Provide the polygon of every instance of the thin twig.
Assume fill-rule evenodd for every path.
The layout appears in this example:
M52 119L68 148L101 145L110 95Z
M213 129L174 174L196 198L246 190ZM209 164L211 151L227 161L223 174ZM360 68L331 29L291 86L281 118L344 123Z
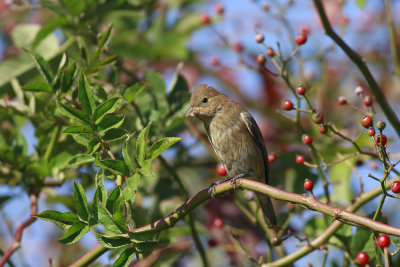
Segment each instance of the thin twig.
M400 121L393 110L390 106L388 102L381 89L372 75L370 71L362 57L350 48L335 32L331 26L326 15L323 5L321 0L313 0L315 7L320 18L323 26L327 35L333 39L336 43L346 54L353 62L358 68L363 75L369 86L377 102L381 108L387 118L399 136L400 136Z
M21 244L22 235L24 230L33 223L36 219L35 217L30 216L30 217L17 226L15 231L14 240L11 246L9 247L0 260L0 267L3 267L7 262L15 251L20 248ZM33 193L30 196L31 213L29 214L33 215L38 213L38 195Z

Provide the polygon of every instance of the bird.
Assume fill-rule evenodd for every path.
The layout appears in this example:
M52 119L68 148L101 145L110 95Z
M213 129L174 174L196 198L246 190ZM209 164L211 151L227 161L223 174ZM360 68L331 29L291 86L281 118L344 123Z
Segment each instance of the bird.
M229 180L232 180L235 190L236 179L241 178L249 178L269 184L269 167L267 150L260 130L255 120L247 110L243 108L240 104L229 97L221 93L213 87L206 84L201 84L194 89L190 98L190 105L186 115L189 117L195 117L202 121L209 140L217 156L227 171L228 177L212 184L209 191L212 197L212 189L216 185ZM276 218L271 199L266 195L260 193L256 193L256 197L263 212L266 224L270 228L276 225Z

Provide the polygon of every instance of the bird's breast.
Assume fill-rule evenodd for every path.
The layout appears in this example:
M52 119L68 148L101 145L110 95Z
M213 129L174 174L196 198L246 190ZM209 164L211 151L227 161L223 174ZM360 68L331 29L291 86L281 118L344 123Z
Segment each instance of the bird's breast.
M230 177L233 177L240 174L251 172L258 178L263 177L264 171L264 162L260 148L258 148L253 139L246 126L241 122L239 118L229 120L221 118L214 118L206 127L208 135L216 154L225 166Z

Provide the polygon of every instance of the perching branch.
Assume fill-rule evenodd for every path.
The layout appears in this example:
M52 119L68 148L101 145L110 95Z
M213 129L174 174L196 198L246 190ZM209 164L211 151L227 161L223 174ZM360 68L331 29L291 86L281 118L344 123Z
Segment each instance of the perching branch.
M236 184L237 188L251 190L265 194L275 199L287 201L299 204L309 209L314 210L333 217L336 220L367 227L377 232L383 233L400 237L400 228L384 224L363 216L350 212L356 210L344 210L331 206L319 201L312 195L305 195L288 192L271 186L266 184L251 180L245 179L237 179ZM171 227L192 210L210 198L207 187L192 197L172 213L166 217L148 225L138 228L132 231L135 233L151 230L157 232ZM215 187L215 191L214 195L218 195L234 190L230 182L225 182ZM382 191L380 185L378 188L368 192L370 195L372 191L376 190L376 196ZM391 184L395 179L387 184ZM352 205L357 205L357 201ZM359 199L366 199L362 197Z
M30 217L17 226L15 231L14 240L11 246L9 247L0 260L0 267L3 267L8 261L12 255L16 250L20 248L22 236L24 229L26 228L33 223L36 219L35 217L30 216ZM38 210L38 206L37 205L38 201L37 197L38 198L37 194L30 194L31 214L37 214Z
M275 199L287 201L299 204L309 209L314 210L333 217L333 221L329 227L318 237L311 241L309 245L304 247L289 255L265 266L283 266L298 259L314 250L327 241L340 227L344 223L363 226L377 232L400 237L400 228L381 223L360 215L353 213L358 210L361 206L381 194L381 187L379 186L357 198L354 203L345 210L331 206L319 201L312 195L305 195L288 192L256 181L245 179L237 179L236 184L237 188L251 190L265 194ZM180 220L198 206L211 198L208 192L208 187L198 192L173 212L167 216L159 220L145 226L132 230L133 233L139 233L148 231L153 232L158 232L172 227ZM214 195L220 195L233 190L233 186L229 181L220 184L215 187ZM389 189L392 183L400 179L397 177L386 182L386 189ZM100 251L100 244L92 250ZM100 255L97 252L96 258L107 251L103 250ZM72 266L78 267L83 265L72 264ZM92 254L89 251L84 257ZM86 263L92 261L85 261Z
M340 47L359 69L363 75L369 86L377 102L387 118L399 136L400 136L400 121L393 110L390 106L388 102L381 89L372 75L370 71L362 57L350 48L335 32L329 22L327 17L323 6L321 0L313 0L315 7L320 18L324 29L327 35Z

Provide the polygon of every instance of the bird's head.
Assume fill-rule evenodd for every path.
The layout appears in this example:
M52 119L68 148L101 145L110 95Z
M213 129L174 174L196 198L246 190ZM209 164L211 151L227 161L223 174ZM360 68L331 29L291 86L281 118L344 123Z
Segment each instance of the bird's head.
M219 92L214 88L205 84L202 84L195 88L191 96L189 109L187 112L187 117L197 117L203 121L207 120L215 116L217 112L221 109L222 105L221 101L219 101L219 98L224 95Z

